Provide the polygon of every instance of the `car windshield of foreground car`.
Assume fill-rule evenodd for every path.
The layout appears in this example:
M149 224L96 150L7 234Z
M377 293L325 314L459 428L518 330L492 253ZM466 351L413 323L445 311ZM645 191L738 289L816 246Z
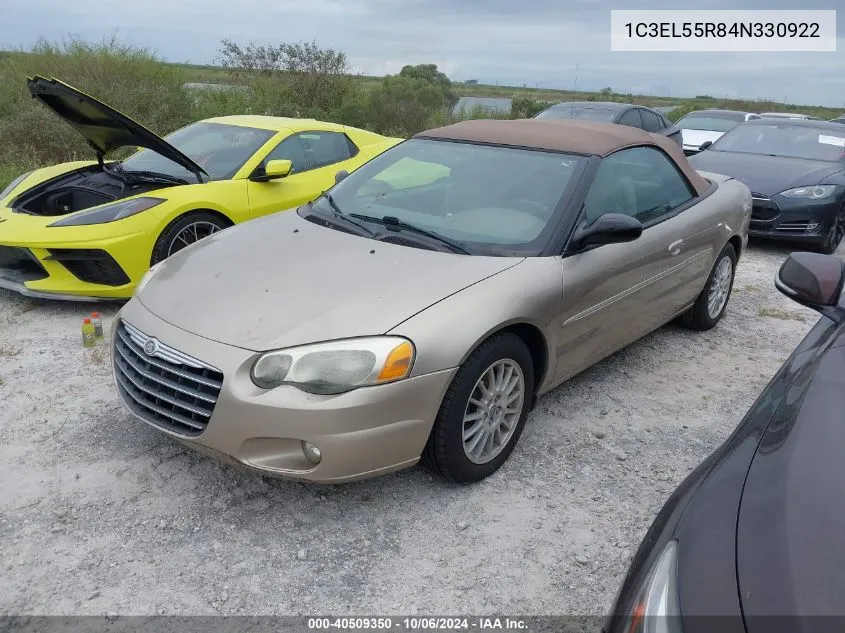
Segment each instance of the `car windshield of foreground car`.
M575 119L610 122L614 117L617 111L597 107L571 106L552 106L552 107L538 114L535 119Z
M275 132L269 130L207 122L198 122L178 130L163 138L169 143L191 159L201 167L215 180L223 180L231 178L238 170ZM149 149L143 149L122 162L124 170L130 173L134 171L158 173L195 182L196 176L178 164Z
M540 253L557 225L562 200L567 197L587 159L581 156L547 151L475 144L463 142L414 138L404 142L351 173L331 190L333 210L324 196L314 204L327 213L339 212L365 222L371 217L370 226L382 233L391 227L401 231L401 224L409 225L448 239L473 254L496 255L530 255ZM419 232L403 231L403 237L424 239Z
M683 129L722 132L726 132L734 128L740 123L744 121L744 115L740 114L727 114L710 113L699 115L691 114L684 117L676 124Z
M787 122L774 123L763 125L738 126L724 135L712 145L708 151L737 152L835 162L842 161L845 156L845 132L837 134L835 130L811 127L804 125L794 125Z

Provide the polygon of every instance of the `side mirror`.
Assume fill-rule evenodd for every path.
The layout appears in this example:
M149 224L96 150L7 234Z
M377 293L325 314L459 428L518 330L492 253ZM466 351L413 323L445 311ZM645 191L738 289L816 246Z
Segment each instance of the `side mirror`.
M573 246L578 250L591 246L596 246L606 244L627 242L635 240L641 236L643 229L642 222L630 216L616 213L608 213L600 216L590 224L577 230L573 238Z
M337 184L338 183L349 175L349 172L346 170L341 170L336 173L335 178L335 184Z
M708 140L702 143L699 148L700 151L704 151L708 149L711 145L712 147L713 141Z
M793 300L800 304L813 309L837 323L845 321L845 307L841 303L841 299L845 274L843 263L838 257L809 252L794 252L788 257L781 266L775 279L775 285L778 290Z
M289 175L292 168L292 161L287 159L269 160L263 168L259 165L250 176L250 180L257 182L266 182L274 179L278 179Z
M265 167L265 175L270 178L280 178L289 175L292 168L292 161L287 159L269 160Z

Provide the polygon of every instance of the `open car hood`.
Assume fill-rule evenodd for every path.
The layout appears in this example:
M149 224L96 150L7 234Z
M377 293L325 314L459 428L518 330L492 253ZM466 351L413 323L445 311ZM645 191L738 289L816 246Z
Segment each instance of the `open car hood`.
M29 91L33 97L38 99L75 129L97 153L99 159L110 151L123 147L135 146L147 148L182 166L197 175L204 174L207 180L209 175L197 164L186 155L146 128L105 104L66 84L53 78L45 78L37 75L27 79Z

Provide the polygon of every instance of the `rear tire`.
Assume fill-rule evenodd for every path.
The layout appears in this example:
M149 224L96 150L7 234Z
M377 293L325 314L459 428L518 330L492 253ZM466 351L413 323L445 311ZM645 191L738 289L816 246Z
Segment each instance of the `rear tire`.
M493 336L474 350L458 370L446 392L422 456L422 462L428 469L450 481L463 484L480 481L497 471L508 458L519 439L533 401L534 377L532 357L528 348L521 338L514 334L505 332Z
M151 257L151 266L171 256L183 248L212 234L231 226L231 223L212 212L206 211L192 211L178 217L165 227L154 246Z
M726 244L717 258L705 285L692 307L680 317L681 323L688 328L699 331L705 331L714 327L721 319L726 309L731 293L735 276L737 257L734 248L731 244Z

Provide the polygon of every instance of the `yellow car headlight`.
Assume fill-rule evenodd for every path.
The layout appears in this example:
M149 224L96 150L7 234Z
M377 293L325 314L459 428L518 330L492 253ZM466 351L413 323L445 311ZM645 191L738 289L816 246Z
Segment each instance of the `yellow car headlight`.
M48 226L53 227L87 225L109 223L131 216L163 203L165 199L150 197L140 197L111 203L88 210L75 213Z
M405 378L410 374L415 356L415 349L412 342L402 337L386 336L377 336L339 340L267 352L260 356L252 366L251 379L259 388L272 389L282 385L290 385L311 393L326 394L337 394L361 387L387 383Z

